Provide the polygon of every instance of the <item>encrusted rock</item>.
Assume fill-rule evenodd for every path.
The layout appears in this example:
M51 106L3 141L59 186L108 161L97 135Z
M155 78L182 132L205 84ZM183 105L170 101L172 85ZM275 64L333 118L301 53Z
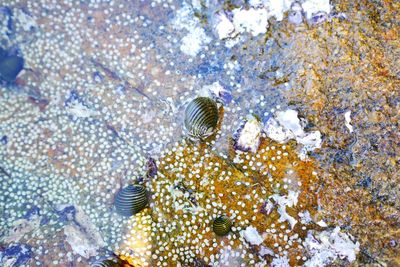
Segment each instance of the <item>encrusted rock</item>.
M260 144L260 142L262 127L261 123L259 119L253 115L249 115L236 132L233 137L234 139L234 147L236 150L256 152Z

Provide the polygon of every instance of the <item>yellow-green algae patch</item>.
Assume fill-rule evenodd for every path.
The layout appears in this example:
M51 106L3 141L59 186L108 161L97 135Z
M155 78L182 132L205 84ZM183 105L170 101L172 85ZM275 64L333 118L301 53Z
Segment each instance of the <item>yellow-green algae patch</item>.
M299 216L309 213L312 218L316 213L318 193L316 172L312 161L299 161L293 145L282 145L263 139L257 153L231 151L229 156L219 155L205 144L196 144L184 141L177 143L158 160L158 175L147 182L147 187L151 194L151 203L149 208L130 219L132 227L125 236L125 240L121 247L120 253L126 256L133 264L141 266L174 266L180 263L184 265L194 265L195 263L228 265L232 260L251 265L260 262L268 263L272 257L260 258L260 248L269 248L277 255L288 257L291 265L298 265L304 262L302 242L308 230L318 227L314 224L306 222ZM298 193L296 205L284 207L288 215L297 221L293 226L286 220L280 220L277 203L270 201L274 206L269 213L265 206L268 200L273 196L287 197L292 192ZM233 222L232 230L228 235L219 237L212 230L212 221L221 214L231 218ZM255 227L264 240L261 245L250 245L240 233L249 226ZM219 256L226 250L234 251L238 257L225 262Z

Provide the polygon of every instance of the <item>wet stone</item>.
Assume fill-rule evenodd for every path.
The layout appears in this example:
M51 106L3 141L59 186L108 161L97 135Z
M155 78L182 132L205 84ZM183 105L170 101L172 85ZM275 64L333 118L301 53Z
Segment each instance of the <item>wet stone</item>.
M12 56L6 56L0 60L0 79L5 81L8 82L13 82L16 78L23 68L24 64L24 62L23 58L15 55L10 55Z
M6 145L8 142L8 137L5 135L0 138L0 142L2 145Z
M33 256L32 248L30 246L23 244L15 244L5 248L2 247L0 251L0 263L4 266L21 266L28 263L31 259Z
M400 180L399 107L399 1L302 0L196 1L43 1L9 0L0 9L0 265L45 266L85 266L112 255L134 266L335 266L399 265ZM184 125L185 109L192 100L199 97L209 97L218 105L218 121L210 136L201 141L188 138ZM132 183L143 185L148 193L148 205L132 216L124 217L115 212L115 197L120 189ZM213 219L227 215L232 222L230 232L220 236L213 233ZM251 113L258 118L257 123L249 123ZM195 125L204 117L192 116Z
M26 213L24 217L24 218L29 220L30 219L33 217L38 216L40 216L40 208L36 206L32 206Z
M59 216L59 218L62 222L71 221L75 220L76 210L77 209L73 206L65 206L67 207L62 207L58 210L56 211Z

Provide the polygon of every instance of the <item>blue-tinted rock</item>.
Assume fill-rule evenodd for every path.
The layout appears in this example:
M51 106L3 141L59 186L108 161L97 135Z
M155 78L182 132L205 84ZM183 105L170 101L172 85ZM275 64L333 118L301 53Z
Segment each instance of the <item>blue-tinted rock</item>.
M15 55L11 55L13 56L8 56L4 58L0 61L0 79L5 81L8 82L13 82L23 68L24 62L23 58Z
M316 12L318 13L314 14L310 20L310 23L313 24L319 24L329 19L329 17L327 13L322 11L320 12Z
M68 107L73 103L77 101L77 102L82 103L83 101L76 90L71 90L71 91L68 97L64 102L64 104L67 108Z
M12 10L12 9L6 6L2 7L0 7L0 20L4 21L7 27L6 35L9 36L11 36L13 31L13 22L12 15L13 17Z
M93 74L93 80L96 82L101 83L103 80L103 76L99 73L101 72L95 71Z
M7 55L7 51L4 49L0 47L0 61L4 59Z
M371 186L372 182L372 181L371 177L367 177L363 179L359 182L359 185L365 188L369 188Z
M222 91L224 92L220 92L220 98L226 106L227 105L233 100L233 96L232 96L231 92L227 91Z
M41 226L48 224L50 221L50 220L47 216L44 216L41 218L40 225Z
M200 65L199 64L197 71L197 73L205 75L210 74L217 73L215 72L220 72L222 71L222 67L218 65L213 65L208 63L204 63Z
M6 266L5 263L8 262L14 262L11 266L15 267L19 266L23 266L25 264L32 258L33 254L32 249L30 246L23 244L16 244L6 248L4 251L0 251L0 266Z
M30 219L36 216L40 216L40 208L36 206L34 206L30 208L25 215L24 218L29 220Z
M5 135L0 138L0 142L2 145L6 145L8 142L8 137Z
M64 222L65 221L70 221L75 219L76 212L76 208L73 206L67 206L62 209L57 211L57 213L60 217L60 220Z
M115 89L117 93L121 94L121 95L125 94L126 90L125 86L122 84L118 84L120 85L117 85Z

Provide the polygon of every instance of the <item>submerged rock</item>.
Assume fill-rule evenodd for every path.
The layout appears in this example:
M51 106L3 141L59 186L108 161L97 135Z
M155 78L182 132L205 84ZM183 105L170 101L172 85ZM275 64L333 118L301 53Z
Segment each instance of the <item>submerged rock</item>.
M344 113L345 120L345 124L351 134L353 131L353 126L350 124L351 120L351 111L346 111L345 115Z
M0 251L0 265L3 266L25 266L26 263L32 258L33 254L32 249L30 246L23 244L15 244L3 250L2 248Z
M306 14L307 18L307 19L311 19L314 15L320 12L324 12L325 14L329 14L331 10L330 0L307 0L302 3L302 7Z
M2 145L6 145L8 142L8 136L5 135L0 138L0 142Z
M298 112L294 110L287 110L285 111L280 111L276 112L275 117L270 119L265 123L264 130L267 136L277 142L284 143L290 140L290 139L294 139L303 146L300 152L300 158L303 159L307 158L307 152L312 151L318 148L321 148L322 141L321 138L321 134L319 131L305 132L304 129L305 120L301 121L298 117Z
M228 38L233 38L236 34L237 36L237 32L235 32L235 27L231 21L228 18L224 12L218 12L215 14L215 18L214 29L218 36L221 40Z
M33 205L26 213L24 217L24 218L29 220L34 219L39 216L40 216L40 208L37 206Z
M303 9L300 3L296 2L295 1L292 5L288 15L288 21L293 24L297 25L302 23L303 21Z
M303 14L305 14L307 18L313 25L315 20L319 21L321 14L325 14L327 19L331 10L330 1L328 0L308 0L300 2L293 0L252 0L248 2L249 6L239 5L234 9L230 11L229 16L222 12L221 11L214 14L213 18L214 30L219 38L220 40L233 39L245 33L251 33L254 37L263 34L268 30L269 24L268 20L273 17L278 21L283 21L285 12L289 11L288 21L294 24L300 24L303 20ZM323 21L326 19L322 18L320 20Z
M23 68L24 62L23 58L15 55L11 55L13 56L6 56L2 59L0 61L0 79L3 80L7 82L13 82L16 78Z
M72 90L64 102L64 107L65 105L66 110L72 117L79 118L87 118L92 116L96 116L100 114L100 112L89 107L82 96L78 94L77 90Z
M274 201L274 203L270 202L267 202L267 213L269 214L276 204L278 214L280 215L279 222L283 222L287 221L290 225L292 230L298 221L288 213L286 209L287 207L291 208L297 205L299 193L291 190L290 189L287 196L283 196L276 194L273 195L269 198Z
M72 205L61 205L56 207L56 214L59 215L59 218L61 222L71 221L75 220L76 212L76 208Z
M271 263L271 267L290 267L289 260L286 256L277 256L279 257L275 257Z
M351 263L351 262L355 261L357 253L359 252L359 243L352 240L353 239L351 235L344 233L343 234L338 226L332 230L327 230L316 234L312 231L309 231L306 239L304 243L306 248L309 252L311 256L311 258L305 262L304 266L324 266L338 259L346 260Z
M325 12L321 11L314 14L313 15L309 20L310 23L314 25L316 25L328 20L329 19L329 15Z
M249 243L252 245L260 245L263 241L264 240L260 234L258 232L256 228L252 226L248 226L246 229L241 231L240 233L243 238Z
M236 150L256 152L260 144L262 127L261 123L259 119L253 115L249 115L244 122L233 136L234 140L234 147Z
M203 86L199 93L200 96L209 97L216 99L221 102L225 105L228 105L232 100L232 95L230 91L226 89L217 81L218 82L211 83L213 84Z
M0 47L0 61L4 59L7 55L7 51Z
M11 33L12 34L14 26L12 16L13 18L13 12L11 8L6 6L2 6L1 8L0 6L0 22L1 20L0 27L0 31L2 35L2 36L7 37L5 36L10 37Z
M187 32L185 36L180 40L180 50L185 54L190 57L194 57L202 50L204 46L211 42L211 38L207 35L205 31L201 26L200 22L194 15L194 11L189 4L184 3L181 9L178 10L176 15L171 25L176 29L180 31Z
M66 236L66 241L71 247L74 252L75 253L85 258L89 258L96 255L97 251L100 247L95 243L90 240L77 226L73 225L67 225L64 229L64 233Z
M25 235L37 229L40 225L40 217L38 216L33 217L35 218L29 219L19 219L13 222L12 226L9 230L5 235L1 237L0 241L3 242L8 243L17 242L22 239Z
M98 250L106 245L101 236L97 228L91 221L88 215L77 205L74 209L74 220L64 227L64 233L66 237L66 240L71 247L73 252L87 259L91 257L96 255Z

